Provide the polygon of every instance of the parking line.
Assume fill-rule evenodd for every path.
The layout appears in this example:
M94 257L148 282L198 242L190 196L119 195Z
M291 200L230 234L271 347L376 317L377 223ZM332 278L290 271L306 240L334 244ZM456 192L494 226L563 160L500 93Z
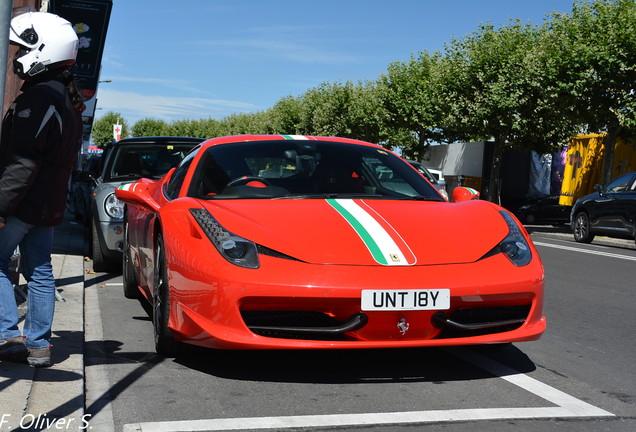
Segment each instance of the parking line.
M462 350L460 355L457 348L447 349L456 356L473 364L531 393L556 405L560 408L569 412L572 415L563 415L567 417L586 417L613 416L615 415L571 396L550 386L482 355L472 350Z
M466 348L447 348L448 352L547 401L558 406L552 407L534 407L478 409L443 410L326 415L228 418L124 424L123 432L148 432L217 431L261 429L281 429L304 428L372 426L428 423L485 420L590 417L613 417L614 414L582 401L504 365Z

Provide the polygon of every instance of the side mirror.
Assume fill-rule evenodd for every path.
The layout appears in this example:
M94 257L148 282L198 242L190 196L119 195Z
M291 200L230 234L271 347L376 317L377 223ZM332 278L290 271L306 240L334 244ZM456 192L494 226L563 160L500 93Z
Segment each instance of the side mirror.
M85 182L93 181L94 182L96 181L96 177L92 172L86 171L82 171L78 176L78 181Z
M597 193L602 196L604 192L604 190L603 185L599 184L595 184L594 189Z
M128 204L138 205L155 211L159 211L159 206L155 200L153 199L148 190L148 186L147 182L151 182L151 180L146 179L142 179L136 182L119 186L115 191L115 196L121 201Z
M453 189L452 196L452 202L454 203L467 201L472 200L476 200L480 198L480 193L476 190L471 188L458 186Z

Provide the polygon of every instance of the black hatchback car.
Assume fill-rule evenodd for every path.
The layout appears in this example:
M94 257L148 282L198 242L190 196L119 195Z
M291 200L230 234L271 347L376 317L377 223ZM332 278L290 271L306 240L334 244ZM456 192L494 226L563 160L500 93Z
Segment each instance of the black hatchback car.
M636 239L636 172L630 172L614 179L605 187L597 184L595 188L596 192L580 198L574 204L571 214L571 222L574 238L577 242L590 243L596 235L603 235L611 237L632 239Z

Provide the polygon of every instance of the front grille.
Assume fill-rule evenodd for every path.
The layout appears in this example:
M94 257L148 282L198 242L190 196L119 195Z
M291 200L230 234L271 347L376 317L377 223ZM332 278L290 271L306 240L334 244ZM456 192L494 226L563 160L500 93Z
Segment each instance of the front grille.
M367 321L366 315L357 314L344 321L338 320L331 316L322 312L306 311L241 311L242 318L251 331L261 336L276 338L312 340L346 340L345 333L363 327Z
M442 333L436 338L447 338L473 336L499 333L513 330L520 327L527 318L530 310L530 305L522 305L518 306L485 307L481 308L460 309L453 312L448 316L443 312L439 312L433 315L433 324L437 327L442 329Z
M468 324L488 322L493 322L520 319L525 320L530 310L530 305L526 305L522 306L512 306L492 307L469 309L460 309L451 314L450 318L457 322L464 324Z

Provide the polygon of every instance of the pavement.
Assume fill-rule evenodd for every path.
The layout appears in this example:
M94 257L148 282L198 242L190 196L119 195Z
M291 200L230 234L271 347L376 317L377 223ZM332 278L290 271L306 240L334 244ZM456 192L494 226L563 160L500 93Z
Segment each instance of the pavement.
M0 432L57 430L72 431L112 431L112 414L108 402L108 383L99 370L101 366L92 360L98 355L101 329L94 325L91 316L100 312L92 279L86 275L84 253L84 227L69 216L55 231L55 240L52 261L59 294L55 312L52 340L52 366L48 368L32 368L27 365L0 361ZM573 239L569 226L556 227L535 225L525 227L532 237L538 236L569 240ZM635 241L596 237L594 244L630 249L636 249ZM92 380L90 388L86 388L86 377L93 375L101 378ZM21 304L20 310L23 317L27 304ZM86 414L86 407L96 415Z
M51 430L80 431L87 430L85 421L90 417L84 417L84 387L85 383L84 362L84 227L68 216L63 223L56 228L55 233L52 261L58 292L52 334L52 366L48 368L33 368L25 364L0 361L0 431L34 431ZM19 306L21 319L26 311L26 301Z

